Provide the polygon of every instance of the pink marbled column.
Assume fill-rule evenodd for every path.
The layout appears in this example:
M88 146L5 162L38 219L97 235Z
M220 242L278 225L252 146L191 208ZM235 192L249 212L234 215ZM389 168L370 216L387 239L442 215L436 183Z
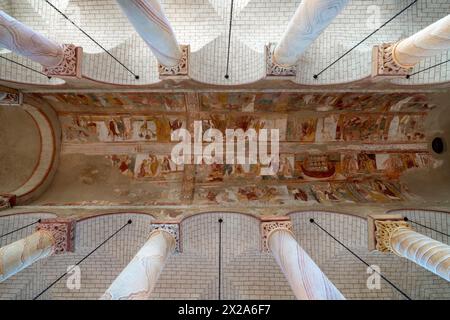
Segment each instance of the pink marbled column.
M269 248L287 279L297 299L302 300L344 300L345 298L308 255L298 244L289 230L280 228L273 231L268 235L268 242Z
M301 55L325 29L342 10L344 9L349 0L302 0L279 43L275 48L273 58L277 64L284 66L291 66L296 64Z
M179 45L177 41L173 30L168 21L158 0L117 0L117 2L126 16L137 32L150 48L160 64L168 67L177 65L182 57L182 53Z
M59 65L64 59L64 51L61 45L48 39L5 13L6 12L0 10L0 46L39 63L45 67L54 67Z
M0 248L0 282L2 282L39 260L49 256L53 253L55 246L55 239L51 232L44 230L39 230L27 237Z
M150 235L148 240L122 272L118 276L100 299L123 300L139 300L148 299L169 256L175 251L176 243L175 237L171 234L162 230L155 230Z

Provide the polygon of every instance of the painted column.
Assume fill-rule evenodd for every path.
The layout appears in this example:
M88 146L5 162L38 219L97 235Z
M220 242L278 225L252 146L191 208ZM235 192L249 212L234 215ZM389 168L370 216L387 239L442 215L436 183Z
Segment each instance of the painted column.
M372 243L370 250L374 248L381 252L389 252L394 253L411 261L421 266L450 282L450 246L430 238L417 232L413 231L408 223L404 221L402 216L396 215L382 215L380 216L373 216L369 217L369 233L373 238L369 238L369 244Z
M162 225L155 225L155 229L151 232L148 240L125 268L114 281L101 298L107 300L141 300L148 299L158 279L169 256L174 253L178 245L178 224L164 224Z
M264 249L272 253L289 283L297 299L302 300L344 300L345 298L308 255L297 243L291 231L292 226L290 221L273 221L262 223L263 243Z
M62 77L71 77L82 78L82 72L81 68L83 49L72 44L60 44L48 39L12 17L0 10L0 46L18 54L28 58L40 64L44 67L43 72L49 76Z
M349 0L302 0L279 43L274 50L274 62L283 66L290 66L295 65L300 57L306 50L309 46L324 30L343 9L347 4Z
M49 219L42 220L38 227L36 232L27 237L0 248L0 282L2 282L39 260L54 254L60 254L69 251L73 251L74 221L62 219Z
M447 16L434 23L411 36L396 43L386 43L374 47L373 52L373 67L372 76L403 76L408 74L411 69L423 59L434 56L443 51L450 49L450 15Z
M161 64L169 67L177 65L182 57L182 53L171 26L165 15L161 6L158 0L117 0L117 2L126 16L137 32L148 45Z
M4 247L0 248L0 282L2 282L39 260L46 257L50 256L53 252L55 241L51 233L44 230L40 230L25 238L12 243Z
M0 46L5 48L18 54L27 57L36 62L37 62L46 67L53 67L59 65L64 58L64 53L63 48L60 44L48 39L12 17L8 15L3 11L0 11Z

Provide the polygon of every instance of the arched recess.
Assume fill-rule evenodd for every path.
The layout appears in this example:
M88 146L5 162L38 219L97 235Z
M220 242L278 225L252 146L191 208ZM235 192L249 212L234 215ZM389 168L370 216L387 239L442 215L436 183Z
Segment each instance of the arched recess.
M41 143L39 157L36 165L30 178L18 188L10 193L16 195L16 205L22 205L28 203L38 198L46 189L50 185L57 168L59 159L61 139L61 131L58 119L54 110L50 107L42 102L39 103L39 107L35 106L36 101L27 101L20 107L31 116L35 123L38 129Z
M299 244L310 256L347 299L406 299L402 295L386 282L381 279L379 289L369 289L367 284L373 272L363 263L318 227L310 222L311 218L370 265L378 269L385 276L413 299L449 299L448 285L446 281L408 260L392 254L385 254L377 252L369 252L367 245L367 221L359 216L334 212L316 211L301 211L289 213L293 224L293 231Z
M71 273L59 281L43 294L39 299L70 299L90 299L97 300L105 291L145 242L148 237L153 216L148 214L127 212L112 212L80 219L76 224L75 237L75 252L52 256L38 261L2 283L0 287L0 299L32 299L59 277L94 250L98 246L121 227L126 224L124 228L93 253L79 265L80 285L79 289L70 286L76 284L71 277L76 273ZM128 219L132 220L131 224L127 224Z
M219 299L219 276L221 285L221 299L293 299L293 294L285 278L272 255L261 252L260 247L261 242L260 233L260 219L252 215L234 212L227 212L218 211L200 213L187 217L181 221L180 225L183 253L172 255L167 262L157 282L151 297L155 299ZM219 253L221 269L219 274ZM220 228L219 219L223 220ZM219 242L222 246L219 251Z

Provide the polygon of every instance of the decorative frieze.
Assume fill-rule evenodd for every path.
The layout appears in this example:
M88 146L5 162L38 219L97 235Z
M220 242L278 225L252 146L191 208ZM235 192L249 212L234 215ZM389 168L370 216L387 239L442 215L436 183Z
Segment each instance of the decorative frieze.
M36 230L45 230L51 233L55 241L54 250L53 254L61 254L67 252L74 252L75 230L76 221L72 219L54 218L56 219L46 219L41 221L38 226Z
M283 219L279 219L267 221L263 221L261 224L261 229L262 247L262 251L268 253L270 252L268 241L271 234L273 232L276 230L286 230L291 233L292 233L292 223L289 218L285 218Z
M83 51L82 47L77 47L72 44L63 44L63 57L61 61L58 65L51 67L44 67L43 72L49 76L62 77L71 77L82 78L82 59Z
M154 223L156 224L152 224L150 230L150 235L153 231L158 230L165 231L174 237L176 243L175 250L176 253L181 253L182 251L181 243L180 238L180 228L178 223L164 223L158 224L160 223Z
M160 79L176 78L177 79L188 79L189 69L190 45L180 45L181 51L181 57L177 65L171 66L166 66L160 63L158 65L159 71L159 75Z
M22 93L19 92L15 93L4 92L0 92L0 105L11 106L20 106L23 102L23 97Z
M404 77L409 74L413 67L405 67L399 64L395 58L395 49L398 43L385 43L373 47L372 56L372 77Z
M270 78L277 77L288 77L295 78L297 70L297 65L287 66L281 65L276 62L274 58L274 52L276 45L275 43L270 43L265 46L266 75L266 77Z

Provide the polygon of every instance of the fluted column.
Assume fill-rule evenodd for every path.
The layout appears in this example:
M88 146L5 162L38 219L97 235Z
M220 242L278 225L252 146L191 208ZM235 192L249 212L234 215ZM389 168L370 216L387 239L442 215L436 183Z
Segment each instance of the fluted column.
M123 300L141 300L148 299L158 279L169 256L176 251L178 240L178 224L169 225L158 225L150 234L148 241L144 245L106 291L100 299Z
M349 0L302 0L279 43L275 48L274 53L274 58L275 62L281 65L288 66L295 65L300 57L306 50L309 46L324 30L342 10L347 4Z
M372 248L382 252L389 252L394 253L411 261L421 266L448 281L450 281L450 246L430 238L415 231L413 231L408 223L404 221L402 217L397 215L383 215L381 216L373 216L369 217L369 233L373 237L368 239L372 244Z
M271 221L271 222L262 222L263 248L271 252L279 265L291 287L297 299L302 300L341 300L346 299L326 276L309 256L299 245L296 241L291 231L292 226L290 221Z
M52 254L60 254L69 251L73 251L74 221L63 219L49 219L41 221L37 228L37 231L27 237L0 248L0 283L29 266L35 262Z
M47 38L0 10L0 46L18 54L28 58L40 64L44 67L42 71L49 76L64 77L71 77L82 78L81 64L82 58L82 48L71 44L59 44Z
M174 66L178 64L182 56L181 50L171 26L165 15L161 6L158 0L116 0L124 13L137 32L148 45L160 63L166 66Z
M450 49L450 15L447 16L430 25L413 35L396 43L387 43L374 47L373 52L373 67L372 76L404 76L417 64L423 59L434 56L443 51Z

